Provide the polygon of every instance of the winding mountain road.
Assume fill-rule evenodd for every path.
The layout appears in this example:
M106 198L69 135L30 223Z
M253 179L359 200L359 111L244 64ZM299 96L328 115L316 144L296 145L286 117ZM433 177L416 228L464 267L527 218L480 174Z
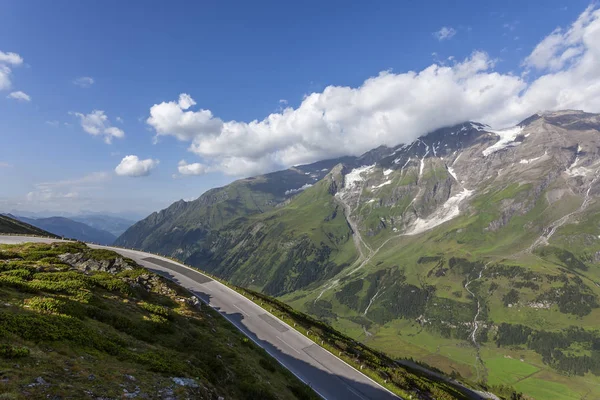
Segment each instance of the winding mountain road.
M323 398L329 400L397 400L397 396L315 343L248 299L226 286L195 270L163 257L134 250L88 244L92 248L108 249L135 260L138 264L175 282L189 290L207 304L216 310L248 337L265 350L302 381L309 385ZM14 244L28 242L50 243L60 241L56 239L24 236L0 236L0 244Z

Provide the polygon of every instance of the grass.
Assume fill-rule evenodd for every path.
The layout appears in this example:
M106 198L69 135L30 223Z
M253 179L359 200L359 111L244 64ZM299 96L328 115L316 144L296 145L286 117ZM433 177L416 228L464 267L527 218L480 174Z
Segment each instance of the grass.
M410 370L399 365L386 355L348 337L327 325L293 309L287 305L267 296L239 287L233 287L239 292L252 299L262 306L267 306L274 315L290 324L290 321L296 329L323 347L392 391L401 396L408 396L415 390L433 394L435 399L456 398L466 398L457 387L416 370Z
M534 399L538 400L578 400L582 398L580 393L576 393L572 389L565 385L547 380L544 380L536 378L530 378L519 382L516 386L517 389L527 394Z
M514 358L509 358L505 357L497 357L486 359L485 364L489 371L488 380L491 385L513 385L524 378L537 372L539 368Z
M9 254L0 263L0 317L0 375L3 393L13 398L70 397L100 396L121 397L125 390L155 395L161 391L184 397L218 397L248 399L318 399L317 395L299 381L261 349L252 343L216 312L207 307L200 309L193 305L187 291L164 279L138 267L113 274L97 273L84 274L75 267L52 261L56 255L75 250L102 260L113 260L119 257L116 253L98 253L81 244L69 244L0 246L0 254ZM193 378L199 386L195 388L176 386L172 377ZM34 384L39 376L49 384Z

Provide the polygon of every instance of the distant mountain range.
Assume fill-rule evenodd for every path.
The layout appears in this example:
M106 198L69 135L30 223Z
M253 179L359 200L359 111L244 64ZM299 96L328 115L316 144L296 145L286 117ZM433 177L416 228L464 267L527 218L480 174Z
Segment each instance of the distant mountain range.
M84 223L76 221L63 217L58 217L40 218L36 219L19 216L7 215L10 217L33 226L62 237L76 239L81 241L109 245L114 243L116 236L107 231L95 228Z
M416 358L470 379L512 385L526 393L534 393L534 386L554 385L576 397L600 397L600 224L600 115L571 110L537 113L510 129L496 130L482 123L466 122L429 133L411 143L374 149L359 157L343 157L240 180L208 191L192 202L179 201L133 225L117 239L116 244L170 255L235 283L270 294L329 323L348 334L394 356ZM544 372L531 381L523 379L539 371Z
M91 227L108 232L117 237L124 233L127 229L133 225L135 221L119 217L101 214L89 214L85 215L77 215L68 218L72 220L83 223Z

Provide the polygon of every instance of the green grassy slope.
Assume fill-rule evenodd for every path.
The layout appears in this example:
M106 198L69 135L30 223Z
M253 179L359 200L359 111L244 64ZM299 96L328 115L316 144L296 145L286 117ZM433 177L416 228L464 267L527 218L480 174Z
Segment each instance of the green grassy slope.
M5 215L0 214L0 233L16 234L31 235L37 235L51 237L57 237L57 236L48 232L28 224L9 217Z
M600 333L597 322L600 317L600 230L599 207L593 205L558 229L548 245L527 251L546 226L581 205L581 198L566 196L550 205L545 194L554 188L552 184L539 193L530 185L509 185L491 190L473 199L470 211L443 225L417 236L395 236L390 232L385 233L391 238L356 274L345 277L331 290L321 293L320 289L297 292L283 296L283 300L326 321L347 334L395 357L413 357L452 373L490 385L508 384L536 399L565 399L588 395L594 398L600 395ZM498 204L508 200L529 203L525 213L513 216L499 229L489 230L490 223L501 217ZM473 344L473 322L476 315L479 326ZM542 391L534 388L539 384L552 386L552 390ZM472 295L465 287L468 281Z
M2 398L84 398L88 397L215 398L221 396L228 399L317 399L316 395L262 350L253 344L217 313L208 307L199 308L192 300L189 293L166 280L109 251L90 249L79 243L0 246L0 374ZM66 253L79 254L87 264L118 266L116 273L100 272L82 273L72 259L70 266L59 258Z
M221 231L214 233L207 241L211 247L201 248L184 261L194 265L202 265L203 269L242 285L262 290L270 294L277 295L304 288L309 285L315 285L334 276L355 261L356 254L351 235L351 229L344 217L342 208L335 200L330 186L335 183L335 178L331 175L312 187L308 188L285 206L251 217L237 219Z

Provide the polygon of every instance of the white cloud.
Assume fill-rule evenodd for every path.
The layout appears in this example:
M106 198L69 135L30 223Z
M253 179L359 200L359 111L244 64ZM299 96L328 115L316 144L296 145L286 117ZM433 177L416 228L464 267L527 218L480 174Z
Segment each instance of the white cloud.
M188 140L192 139L200 132L205 132L209 134L218 134L222 128L222 121L214 118L210 110L200 110L196 112L186 111L191 105L195 103L188 94L180 94L178 102L165 102L153 106L150 110L150 116L146 121L156 130L157 136L174 134L179 140Z
M178 164L178 170L181 175L202 175L210 171L205 165L199 163L194 163L188 164L185 160L181 160Z
M44 122L46 123L46 124L51 126L54 127L58 127L60 124L60 122L56 120L49 120Z
M598 10L593 6L589 6L570 27L566 32L560 28L556 29L539 43L530 55L525 59L524 64L526 67L533 68L540 70L547 70L556 71L562 68L570 62L574 62L585 53L594 52L598 52L598 44L591 43L590 40L594 38L598 39Z
M11 92L7 97L7 98L14 99L20 101L27 102L31 101L31 97L27 94L21 91L14 91L16 92Z
M16 67L22 65L23 61L22 57L15 53L10 52L6 53L0 51L0 90L5 90L10 89L11 85L11 77L12 71L11 67Z
M8 168L12 167L12 165L6 162L0 162L0 168Z
M74 79L72 83L82 88L88 88L92 86L95 82L95 81L92 77L82 76L84 77L79 77L75 79Z
M110 174L103 172L95 172L79 178L56 181L44 182L35 184L35 190L29 192L26 196L26 201L36 203L56 202L61 200L78 198L81 192L86 192L89 190L97 188L101 184L110 180Z
M1 51L0 52L0 63L5 64L16 66L22 65L23 61L23 60L21 56L15 53L11 52L5 53Z
M499 128L511 125L540 110L573 108L600 113L600 10L587 9L565 33L553 33L538 46L526 60L527 65L543 67L560 64L561 69L548 72L530 81L518 75L494 71L496 61L484 52L476 52L462 61L450 60L445 64L435 63L422 70L402 73L383 72L368 79L358 87L327 86L323 91L307 95L297 108L287 107L262 119L249 122L223 121L204 108L194 112L189 105L194 101L186 93L177 101L164 102L151 107L147 122L158 136L169 135L190 143L189 150L201 157L204 168L238 176L248 176L295 165L349 154L358 155L382 144L390 146L409 142L435 129L469 120L477 120ZM540 53L540 47L548 50Z
M149 175L151 170L157 166L159 162L158 160L149 159L141 160L135 155L129 155L124 157L120 163L115 169L116 174L122 176L138 177L145 176Z
M102 110L94 110L88 114L84 114L76 112L70 112L69 114L76 116L80 119L81 125L85 132L95 136L104 136L104 143L111 144L113 138L122 138L126 135L123 130L119 128L111 126L107 116Z
M438 31L433 33L434 37L435 37L440 41L446 40L451 38L456 35L456 30L453 28L444 26Z
M181 94L179 98L178 104L181 109L186 110L192 106L197 104L196 103L189 94Z

